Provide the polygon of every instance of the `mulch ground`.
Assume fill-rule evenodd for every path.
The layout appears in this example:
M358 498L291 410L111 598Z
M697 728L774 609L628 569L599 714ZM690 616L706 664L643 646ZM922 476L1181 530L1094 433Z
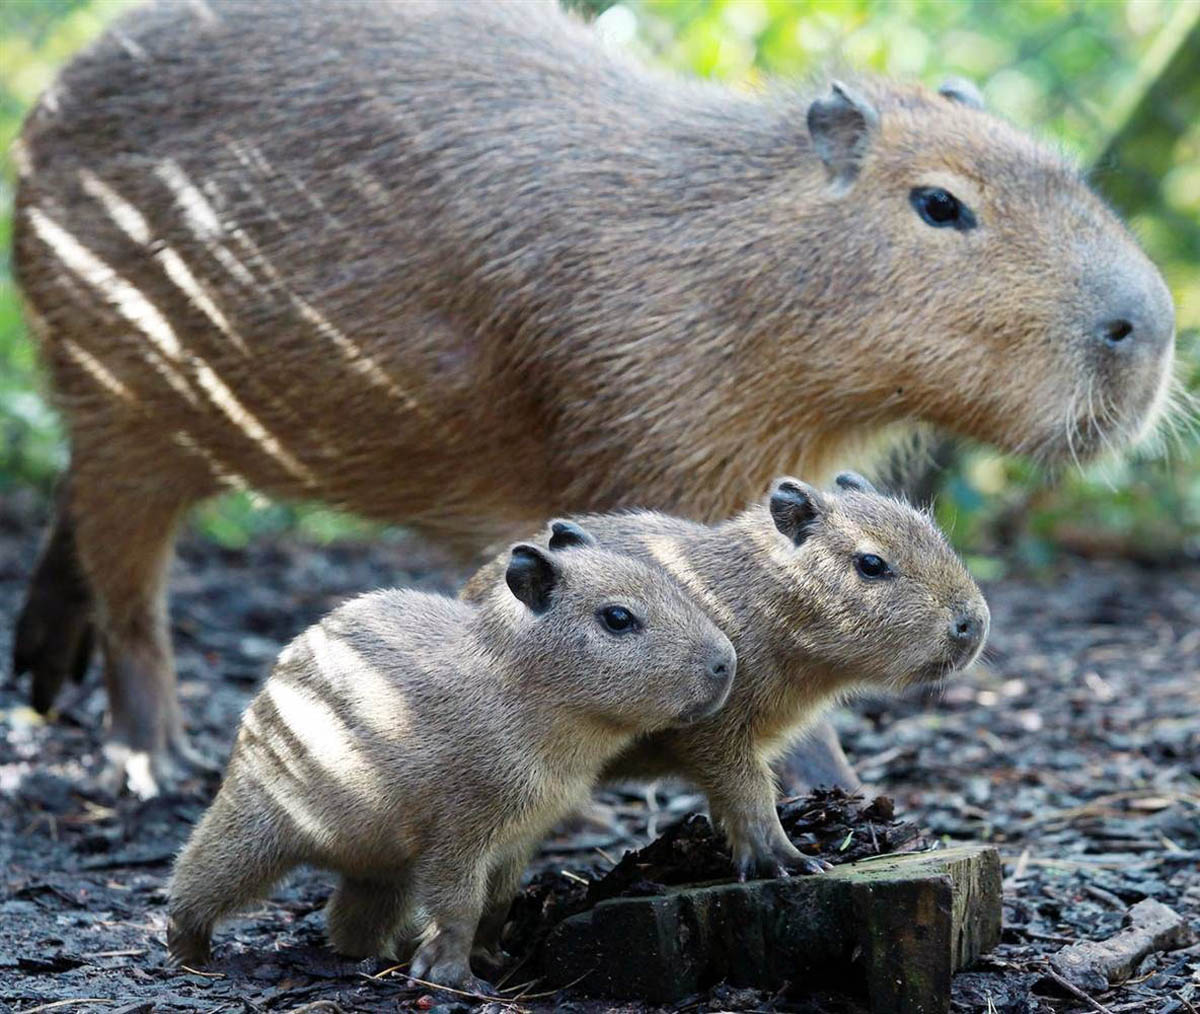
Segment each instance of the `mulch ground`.
M895 804L818 796L791 804L789 828L809 851L831 859L936 841L995 842L1005 858L1005 927L1001 947L954 980L954 1011L1008 1013L1097 1011L1195 1014L1200 1008L1200 948L1151 955L1129 980L1088 1001L1062 992L1047 975L1048 958L1068 943L1112 937L1132 904L1147 897L1164 902L1200 930L1200 566L1193 561L1168 569L1075 559L1050 576L1005 579L987 587L994 628L987 662L933 697L862 702L837 717L847 748L865 779ZM165 965L163 889L171 858L214 790L214 780L197 778L173 794L147 803L112 798L94 788L103 700L94 675L82 688L70 688L58 723L42 725L25 709L24 687L5 682L0 696L0 1010L214 1011L487 1010L646 1010L573 996L543 995L518 967L505 985L512 1000L485 1003L430 990L375 962L353 963L338 958L323 945L321 911L329 879L320 873L297 874L268 901L217 931L215 968L205 976L171 969ZM412 540L319 548L282 539L230 551L191 537L183 542L172 588L175 643L187 714L201 748L218 757L227 751L239 714L283 643L343 598L367 588L396 583L448 590L448 579L426 547ZM603 793L594 810L560 828L534 867L536 878L514 910L514 940L531 939L544 915L593 891L649 892L695 862L698 880L712 874L719 848L699 820L677 829L646 861L622 866L600 888L586 884L702 806L696 795L661 785ZM0 660L9 658L11 627L39 540L40 508L24 497L0 498ZM852 996L762 993L719 986L670 1010L860 1011Z

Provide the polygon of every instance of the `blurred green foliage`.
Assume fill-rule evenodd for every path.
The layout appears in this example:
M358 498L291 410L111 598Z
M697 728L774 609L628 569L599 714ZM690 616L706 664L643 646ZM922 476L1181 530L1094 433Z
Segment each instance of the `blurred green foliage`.
M991 108L1063 146L1092 168L1096 186L1120 208L1165 273L1178 303L1181 386L1200 391L1200 0L1010 0L627 0L572 0L616 44L641 50L647 59L753 90L769 78L795 79L840 66L936 81L951 73L978 82ZM1058 477L1052 487L1027 463L972 449L961 456L939 502L939 513L958 544L972 554L1002 546L1031 564L1046 561L1059 544L1155 554L1200 545L1200 462L1193 411L1177 412L1175 429L1127 462L1100 465ZM71 54L94 37L130 0L5 0L0 6L0 225L0 486L29 482L47 487L63 458L60 430L45 400L33 353L23 327L8 258L13 172L6 153L27 108ZM202 510L201 527L224 542L242 542L254 531L295 526L320 538L369 530L325 509L289 509L245 495Z

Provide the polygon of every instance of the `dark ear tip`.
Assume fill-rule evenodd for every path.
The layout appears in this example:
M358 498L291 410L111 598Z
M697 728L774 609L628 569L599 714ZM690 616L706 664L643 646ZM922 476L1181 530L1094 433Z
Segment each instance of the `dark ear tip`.
M836 486L841 489L865 493L877 493L876 489L870 481L856 472L850 471L845 471L838 474L834 481Z
M982 94L976 85L968 79L960 76L952 76L943 81L937 90L940 95L952 101L973 109L984 109L985 105Z
M536 547L532 545L524 543L520 543L512 546L510 553L510 562L525 562L537 559L541 557L541 551Z
M805 491L795 480L785 479L776 483L771 492L772 499L786 499L791 500L808 499L808 495Z
M549 549L556 550L576 546L594 545L596 540L592 535L577 524L571 521L563 519L555 519L551 524L551 530L552 534L549 543Z

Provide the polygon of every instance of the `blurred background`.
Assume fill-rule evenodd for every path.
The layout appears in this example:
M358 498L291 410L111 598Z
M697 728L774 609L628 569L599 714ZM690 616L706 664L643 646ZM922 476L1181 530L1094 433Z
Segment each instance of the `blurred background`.
M1125 217L1167 277L1178 307L1180 388L1200 397L1200 0L1113 0L1093 3L1050 0L655 0L575 0L571 4L617 43L642 51L647 59L753 91L769 78L800 79L822 68L848 66L937 83L951 73L977 82L990 108L1067 150L1088 167L1095 186ZM997 577L1008 568L1049 566L1062 552L1125 556L1157 564L1200 555L1200 452L1195 401L1184 401L1156 438L1125 462L1103 462L1050 481L1025 462L962 446L934 445L945 471L916 478L938 494L938 516L980 577ZM15 175L7 152L26 111L60 66L131 4L125 0L2 0L0 15L0 497L22 487L48 494L65 458L62 436L27 335L10 269L10 216ZM238 494L203 508L194 522L205 534L228 545L241 545L258 532L292 530L321 541L370 533L370 527L320 507L277 504Z

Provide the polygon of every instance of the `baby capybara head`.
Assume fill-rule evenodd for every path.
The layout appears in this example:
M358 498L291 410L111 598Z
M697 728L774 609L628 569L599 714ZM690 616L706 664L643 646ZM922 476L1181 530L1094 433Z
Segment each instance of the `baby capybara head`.
M840 259L804 288L821 304L816 311L847 316L861 328L853 352L858 388L847 388L847 398L880 409L882 418L924 420L972 438L1055 463L1134 441L1149 429L1165 404L1174 347L1174 308L1163 279L1113 212L1091 191L1077 166L986 111L971 85L949 82L939 92L867 80L837 85L808 107L809 134L825 171L827 192L804 231L838 236Z
M736 656L730 641L664 572L636 560L597 548L593 537L573 522L555 521L549 549L522 543L512 548L504 580L517 602L516 634L524 651L532 651L541 664L529 665L520 678L546 684L531 690L549 695L580 716L640 733L687 723L712 715L725 703L735 674Z
M931 518L904 503L878 494L865 479L851 472L837 476L837 493L824 492L793 478L778 479L767 503L775 528L791 542L771 552L795 612L795 635L806 652L826 666L853 674L865 685L899 686L942 679L972 663L981 651L989 629L989 610L978 587Z

